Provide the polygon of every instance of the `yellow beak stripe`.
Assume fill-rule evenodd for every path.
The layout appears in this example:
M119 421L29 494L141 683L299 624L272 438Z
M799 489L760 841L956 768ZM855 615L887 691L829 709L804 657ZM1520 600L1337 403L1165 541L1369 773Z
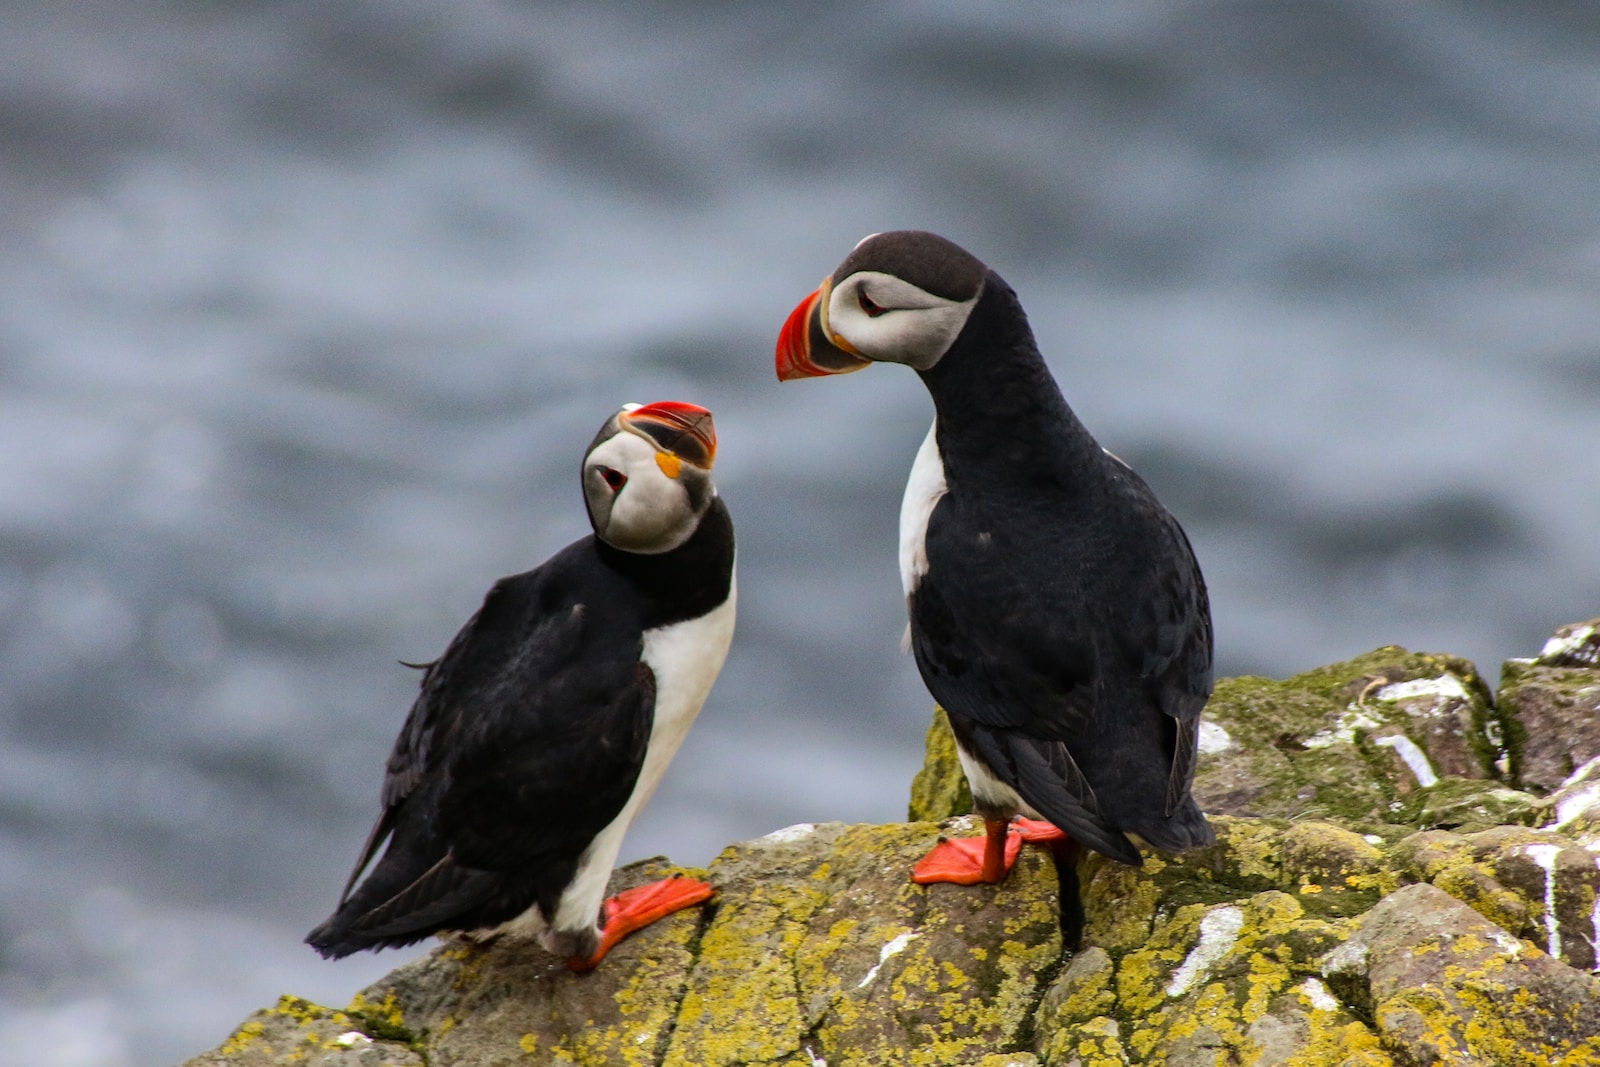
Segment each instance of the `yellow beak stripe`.
M667 452L658 451L655 456L656 464L668 478L677 479L680 473L682 461L676 456Z

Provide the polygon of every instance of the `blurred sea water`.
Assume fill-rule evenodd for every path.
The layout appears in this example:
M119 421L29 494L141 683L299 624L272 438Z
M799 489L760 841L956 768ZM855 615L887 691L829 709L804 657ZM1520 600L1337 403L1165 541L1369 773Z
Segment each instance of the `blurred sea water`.
M775 383L771 345L786 313L867 232L908 226L945 232L996 267L1019 292L1068 399L1105 445L1134 463L1189 529L1213 592L1220 673L1288 674L1390 642L1471 656L1492 680L1503 657L1531 654L1554 625L1600 614L1594 458L1600 447L1600 9L1584 3L1196 0L1068 5L987 2L610 5L399 0L21 3L0 7L0 938L0 1062L155 1067L216 1044L251 1010L288 991L334 1004L421 949L325 964L299 940L331 907L374 812L383 760L417 682L397 661L435 657L497 576L531 567L585 531L576 464L595 427L623 400L689 399L714 409L721 441L717 477L740 533L741 623L723 680L624 853L703 865L726 843L800 821L901 819L930 704L898 639L904 623L894 557L899 491L932 410L913 374L884 367L840 381Z

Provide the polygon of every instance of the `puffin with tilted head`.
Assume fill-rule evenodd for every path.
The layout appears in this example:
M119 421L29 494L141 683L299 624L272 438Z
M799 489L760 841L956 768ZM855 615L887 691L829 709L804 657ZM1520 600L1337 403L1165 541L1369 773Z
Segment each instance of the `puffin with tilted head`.
M691 878L670 878L605 899L607 882L627 828L654 791L721 670L732 637L735 612L735 545L730 516L711 481L717 441L710 411L692 404L671 401L625 407L606 421L583 456L582 487L593 531L532 571L499 580L441 658L426 666L419 693L389 756L377 819L333 915L309 934L306 941L326 957L410 944L440 931L536 935L574 970L590 970L621 938L667 914L709 899L713 887ZM358 887L355 883L382 846L384 853Z
M935 420L914 461L900 515L900 570L910 618L909 643L925 685L946 712L986 836L942 842L914 870L915 881L972 884L1003 879L1025 838L1070 851L1073 841L1128 864L1142 863L1130 833L1159 850L1177 851L1211 843L1214 833L1191 796L1201 712L1212 690L1212 629L1205 583L1185 533L1128 464L1102 449L1067 404L1038 350L1017 295L993 270L947 239L921 230L871 234L791 314L778 340L776 362L780 380L851 372L877 362L901 363L917 370L934 402Z

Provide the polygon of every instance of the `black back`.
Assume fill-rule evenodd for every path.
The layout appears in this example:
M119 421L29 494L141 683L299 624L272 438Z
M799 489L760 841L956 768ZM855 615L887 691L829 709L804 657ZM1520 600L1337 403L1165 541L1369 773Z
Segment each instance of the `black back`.
M942 359L922 375L936 405L937 438L949 490L933 510L925 539L929 566L910 602L913 652L928 688L950 714L959 741L1040 813L1089 846L1132 864L1140 859L1121 831L1136 831L1158 848L1179 849L1211 841L1211 831L1190 797L1200 713L1212 689L1212 632L1205 585L1185 534L1141 478L1102 449L1070 409L1044 363L1013 291L992 271L965 329Z
M720 498L713 498L695 533L679 548L655 556L624 553L589 535L565 548L535 570L497 581L479 610L422 678L421 689L388 759L380 815L351 877L352 884L386 841L386 851L363 883L306 940L326 956L339 957L361 949L410 944L438 931L478 929L511 920L537 903L549 918L591 840L622 811L638 780L653 722L655 679L641 658L645 630L702 616L726 601L731 587L734 545L731 521Z

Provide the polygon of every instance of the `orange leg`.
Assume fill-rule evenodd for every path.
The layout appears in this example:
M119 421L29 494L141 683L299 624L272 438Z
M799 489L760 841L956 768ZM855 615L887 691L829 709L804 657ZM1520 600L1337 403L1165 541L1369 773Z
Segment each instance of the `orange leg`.
M567 960L567 967L577 974L592 970L616 944L632 933L674 912L705 902L716 892L713 886L695 879L675 876L625 891L606 900L603 907L604 921L600 944L592 956L585 958L576 957Z
M1020 834L1009 833L1006 820L985 819L985 838L943 839L913 868L912 880L917 884L945 883L963 885L998 882L1005 877L1019 854L1022 841Z

